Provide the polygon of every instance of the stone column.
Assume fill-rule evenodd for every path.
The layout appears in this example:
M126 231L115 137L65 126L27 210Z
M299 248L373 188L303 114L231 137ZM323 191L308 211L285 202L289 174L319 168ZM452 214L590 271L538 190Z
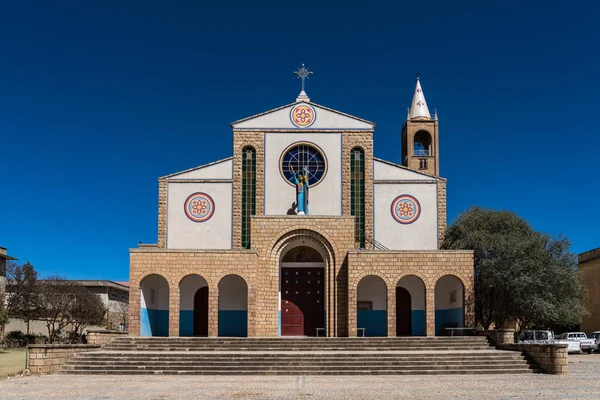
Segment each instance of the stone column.
M496 342L497 346L499 346L505 344L513 344L514 342L514 336L515 330L513 329L497 329L495 330Z
M426 332L426 336L435 336L436 332L435 331L435 284L426 284L425 291L425 310Z
M179 336L180 318L180 290L179 286L175 286L177 287L170 291L169 300L169 336Z
M387 292L387 328L388 326L387 333L388 337L396 337L396 300L395 291L396 287L388 287Z
M218 302L219 296L218 285L213 288L209 288L209 299L208 312L209 316L208 327L208 337L218 337Z

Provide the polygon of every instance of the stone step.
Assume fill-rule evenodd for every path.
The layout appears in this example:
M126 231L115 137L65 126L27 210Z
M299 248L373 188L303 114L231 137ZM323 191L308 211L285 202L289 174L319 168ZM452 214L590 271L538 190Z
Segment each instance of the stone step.
M122 362L126 361L137 362L173 361L190 362L204 362L217 360L224 361L249 362L259 360L268 360L272 362L308 361L319 360L354 361L368 362L373 361L395 361L404 362L433 361L437 362L454 361L482 360L486 361L509 360L521 360L525 358L521 355L511 356L470 356L432 357L378 356L361 357L321 355L317 355L309 357L299 357L291 355L286 357L259 356L245 357L222 355L211 357L204 357L200 356L192 357L134 357L102 355L97 357L89 356L78 356L71 359L79 361L107 361Z
M69 363L65 364L66 367L87 366L112 366L123 367L127 366L140 367L145 367L159 365L165 367L192 368L208 368L216 366L228 367L247 366L245 367L254 366L258 368L267 365L271 367L291 367L310 366L317 365L323 367L347 366L356 367L369 365L382 366L442 366L451 365L462 366L467 365L471 366L478 365L492 366L508 364L509 365L522 365L522 360L507 359L509 360L495 360L492 364L489 360L483 361L470 360L458 361L415 361L408 363L405 361L379 361L375 360L367 361L356 361L352 362L344 361L335 361L313 360L302 362L272 362L263 360L236 362L222 362L218 361L197 363L193 362L162 361L154 363L144 363L117 361L79 361L75 363Z
M312 370L302 371L295 370L291 371L275 371L239 370L235 371L227 370L209 370L187 371L168 370L156 371L132 370L62 370L58 372L61 374L68 374L81 375L85 374L102 375L102 374L109 375L442 375L465 374L475 375L482 374L518 374L540 372L533 369L510 368L500 369L476 369L470 368L466 369L426 370L411 370L395 369L373 370L363 368L351 371L343 370L311 371Z
M224 351L316 351L434 351L432 350L441 351L463 350L466 351L481 351L489 349L489 346L451 346L435 348L431 347L363 347L359 348L337 347L260 347L253 348L243 347L216 347L212 348L194 347L117 347L109 346L104 349L108 351L145 351L168 352L203 351L223 352Z

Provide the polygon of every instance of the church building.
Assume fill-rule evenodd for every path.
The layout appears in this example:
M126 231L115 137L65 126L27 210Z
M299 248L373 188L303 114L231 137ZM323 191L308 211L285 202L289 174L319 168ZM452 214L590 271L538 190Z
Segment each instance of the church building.
M472 316L466 297L473 285L473 252L439 250L446 228L446 180L440 176L439 117L430 113L418 78L406 122L397 128L402 140L402 165L374 157L373 148L374 123L313 102L304 91L304 81L310 72L303 66L298 72L303 88L295 102L233 122L233 156L158 178L158 244L141 244L130 252L130 336L237 336L260 337L295 336L431 336L445 334L445 327L462 327Z

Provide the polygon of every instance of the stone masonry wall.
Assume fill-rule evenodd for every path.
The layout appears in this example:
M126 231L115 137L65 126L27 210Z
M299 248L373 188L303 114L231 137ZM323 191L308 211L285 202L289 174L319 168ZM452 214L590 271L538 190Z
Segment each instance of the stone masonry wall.
M519 351L524 353L537 364L544 373L564 375L568 373L568 345L564 344L505 344L497 346L504 350Z
M438 249L442 244L445 237L447 226L446 189L446 183L447 183L445 179L440 179L437 184L438 200Z
M87 343L91 345L99 345L103 346L109 343L113 339L118 337L122 337L128 334L128 332L117 331L109 330L88 330L86 335Z
M351 216L351 198L350 187L351 177L350 168L351 150L357 146L363 149L365 158L364 162L365 172L365 233L369 238L374 238L373 227L373 219L374 221L373 209L373 138L372 140L373 131L360 131L356 132L346 132L342 134L342 215L347 216Z
M100 350L100 345L73 344L65 345L60 344L56 345L52 344L46 345L28 345L28 368L32 374L51 374L57 372L63 364L76 353Z
M241 247L241 224L242 168L242 151L245 146L252 146L256 150L256 200L255 209L256 215L264 215L264 132L252 132L234 131L233 144L233 229L233 247L237 248Z
M167 180L159 180L159 186L158 209L158 248L166 248L166 225L167 203Z
M425 287L425 308L426 336L435 336L435 285L438 280L445 275L454 275L462 282L465 296L465 301L473 286L473 251L349 251L348 256L348 303L354 306L357 302L357 290L360 280L366 276L373 275L381 277L387 286L388 336L396 336L395 304L396 298L395 288L399 280L406 275L414 275L420 278ZM356 336L357 318L356 307L349 306L349 336ZM465 303L465 321L469 321L472 317L470 309Z
M258 216L252 218L252 244L260 256L259 277L257 293L257 312L260 316L257 331L266 336L277 336L277 322L279 272L279 264L280 256L290 242L296 240L311 240L327 253L325 278L326 328L327 336L347 336L347 312L342 311L347 307L347 280L344 265L347 250L354 248L354 217L298 216Z
M207 281L209 288L209 336L217 336L218 318L218 300L219 296L218 283L224 277L231 274L236 274L244 279L248 287L248 336L255 336L254 328L256 316L254 311L258 256L255 251L242 249L232 250L185 250L141 248L130 250L130 285L129 308L129 335L140 336L140 288L143 278L151 274L159 274L167 280L169 287L169 336L179 336L179 322L180 298L179 285L182 279L191 274L201 275Z

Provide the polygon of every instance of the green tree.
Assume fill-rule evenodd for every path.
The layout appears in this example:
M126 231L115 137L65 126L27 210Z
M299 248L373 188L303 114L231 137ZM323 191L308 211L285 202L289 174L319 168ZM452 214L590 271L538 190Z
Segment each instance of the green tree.
M487 330L492 323L496 326L502 326L512 320L518 321L521 329L532 327L546 328L551 326L575 324L579 322L584 312L582 301L584 293L577 267L575 255L571 253L569 241L562 237L556 238L537 232L524 220L511 212L489 210L478 207L472 207L457 218L448 229L442 248L447 249L474 249L475 272L474 299L475 320Z

